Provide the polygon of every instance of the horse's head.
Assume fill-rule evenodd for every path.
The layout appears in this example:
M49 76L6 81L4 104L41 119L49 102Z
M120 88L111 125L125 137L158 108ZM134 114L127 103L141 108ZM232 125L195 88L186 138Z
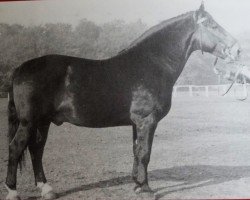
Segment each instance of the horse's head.
M200 7L197 11L194 12L194 18L196 26L196 30L194 34L197 47L199 49L203 52L203 51L208 52L214 55L223 59L225 59L228 61L233 61L238 60L241 51L240 46L237 41L214 20L210 14L205 11L204 4L202 3Z

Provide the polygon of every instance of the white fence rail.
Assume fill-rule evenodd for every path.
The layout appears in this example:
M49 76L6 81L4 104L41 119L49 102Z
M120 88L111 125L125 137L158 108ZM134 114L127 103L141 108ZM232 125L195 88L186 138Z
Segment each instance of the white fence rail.
M205 97L216 96L220 96L225 93L228 88L229 88L230 84L225 84L223 85L175 85L173 89L173 97L183 97L187 96L192 97L201 96ZM247 92L250 94L250 84L246 84L246 85L245 89L242 84L239 84L235 83L231 89L226 95L227 96L236 96L241 97L239 96L244 96L244 93ZM0 90L0 98L8 98L8 93L6 92L1 92Z
M230 84L226 84L224 85L178 85L174 86L173 91L173 97L187 96L191 97L200 96L208 97L213 96L220 96L225 93L228 88L229 88ZM245 87L242 86L244 85L235 83L231 89L226 95L227 96L242 96L246 93L244 92L249 92L250 90L249 84L245 85L247 86Z

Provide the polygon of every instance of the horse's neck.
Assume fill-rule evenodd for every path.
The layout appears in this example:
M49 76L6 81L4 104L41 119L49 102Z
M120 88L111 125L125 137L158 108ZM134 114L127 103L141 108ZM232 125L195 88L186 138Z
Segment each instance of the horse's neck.
M149 58L155 63L170 73L171 73L174 82L176 81L183 69L191 53L195 50L192 46L192 36L195 30L195 27L192 14L190 14L186 17L181 19L180 20L168 25L168 26L161 30L156 33L143 44L141 48L143 53L148 55Z

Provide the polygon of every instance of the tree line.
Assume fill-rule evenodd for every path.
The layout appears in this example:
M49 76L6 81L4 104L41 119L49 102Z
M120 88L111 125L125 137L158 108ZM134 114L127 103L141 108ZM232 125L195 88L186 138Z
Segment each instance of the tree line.
M64 23L58 23L54 24L50 23L37 26L25 26L18 24L0 24L0 91L6 91L10 82L10 78L13 70L25 61L30 59L48 54L59 54L68 55L93 59L101 59L113 56L126 47L146 30L148 26L140 20L132 23L126 23L120 20L117 20L99 25L86 19L82 19L74 28L72 25ZM211 57L207 56L202 56L197 52L188 62L181 76L178 81L179 84L217 84L217 78L213 73L210 66Z
M6 24L0 24L0 91L7 90L13 70L25 61L29 59L49 54L59 54L68 55L93 59L100 59L110 57L126 47L136 38L140 36L146 29L146 25L140 20L133 23L126 23L123 21L118 20L100 25L95 24L94 22L83 19L74 27L71 25L64 23L59 23L53 24L51 23L38 26L30 26L28 27L17 24L12 25Z

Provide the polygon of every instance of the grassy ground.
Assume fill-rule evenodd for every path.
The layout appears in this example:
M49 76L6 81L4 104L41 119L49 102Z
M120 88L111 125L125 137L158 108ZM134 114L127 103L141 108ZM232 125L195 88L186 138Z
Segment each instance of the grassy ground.
M243 198L250 197L250 136L249 132L250 126L250 99L244 102L237 101L232 98L207 98L203 97L183 98L173 98L173 104L169 115L161 121L156 131L149 168L149 178L151 187L155 190L158 199L189 198ZM132 136L131 127L121 127L98 129L80 128L66 123L59 127L51 125L49 136L44 157L44 166L48 181L55 188L61 199L130 199L135 196L132 190L134 185L130 177L132 166ZM3 184L6 176L7 147L6 134L7 129L6 108L6 100L0 98L0 199L3 199L6 194ZM23 199L37 199L40 195L34 184L34 180L30 160L28 155L26 167L22 174L18 173L18 189Z

